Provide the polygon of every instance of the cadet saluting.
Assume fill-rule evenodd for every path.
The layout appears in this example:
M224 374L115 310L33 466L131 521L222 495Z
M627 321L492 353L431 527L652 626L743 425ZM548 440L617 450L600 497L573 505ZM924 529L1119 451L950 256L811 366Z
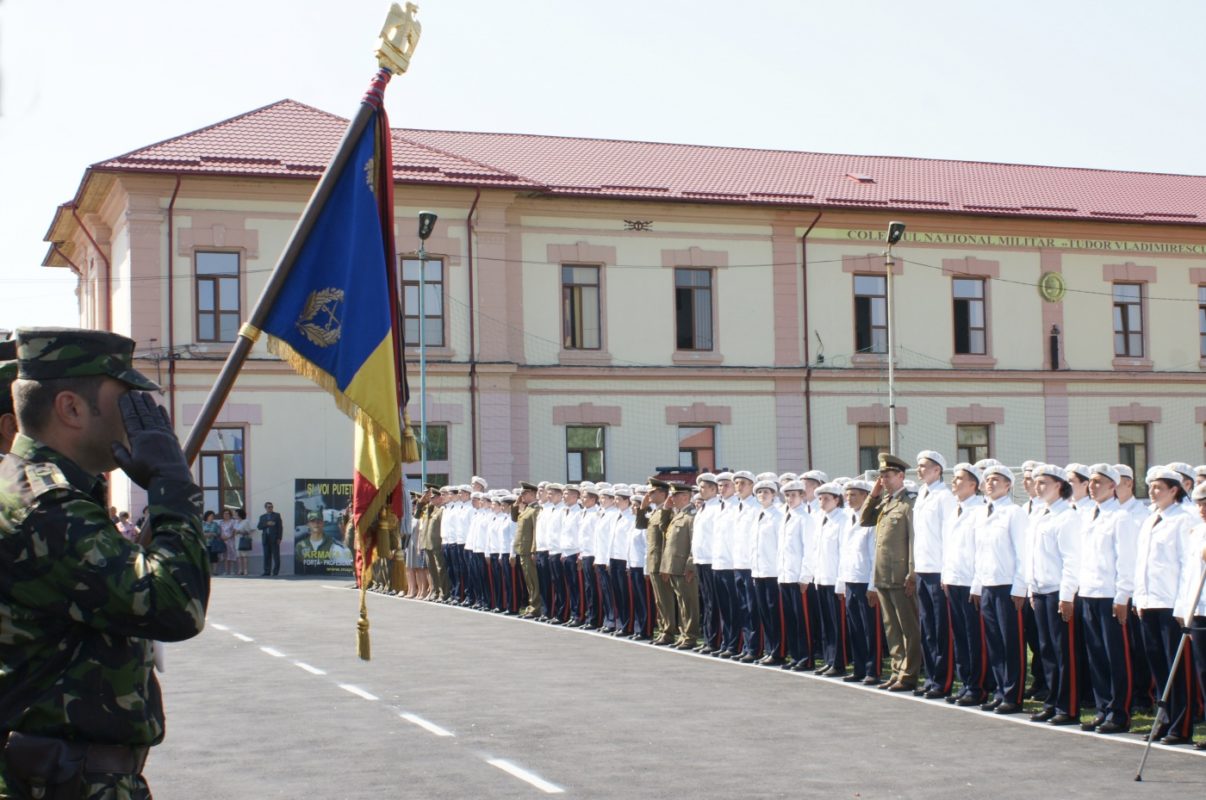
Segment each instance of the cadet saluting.
M163 740L164 718L160 691L152 671L152 640L177 641L195 636L203 627L209 592L209 569L201 530L199 493L166 415L147 394L129 389L156 390L157 386L131 367L134 341L108 332L67 329L17 330L18 378L12 389L20 432L0 466L0 559L6 566L0 577L0 700L0 730L8 731L0 764L0 796L111 797L150 798L150 792L141 774L148 747ZM105 506L106 484L101 474L119 467L148 492L150 541L145 549L124 539L110 521Z

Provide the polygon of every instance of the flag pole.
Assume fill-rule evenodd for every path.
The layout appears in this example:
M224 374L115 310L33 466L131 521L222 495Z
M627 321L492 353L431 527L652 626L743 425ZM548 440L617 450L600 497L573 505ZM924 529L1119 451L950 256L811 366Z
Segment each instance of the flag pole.
M190 464L195 460L261 330L320 213L334 188L338 177L353 154L354 146L382 104L385 87L392 76L405 74L422 28L413 16L418 9L414 3L407 3L405 11L395 2L390 10L378 41L377 54L379 69L304 210L248 319L241 327L236 340L186 439L183 450Z

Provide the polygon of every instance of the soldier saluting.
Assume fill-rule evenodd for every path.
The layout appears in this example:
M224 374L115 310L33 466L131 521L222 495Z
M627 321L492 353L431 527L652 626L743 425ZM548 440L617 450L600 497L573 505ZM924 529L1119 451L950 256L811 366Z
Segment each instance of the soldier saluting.
M200 519L201 495L165 413L146 392L159 388L131 367L134 341L108 332L67 329L23 329L16 332L18 373L12 392L20 432L0 464L0 632L0 731L5 731L0 766L0 797L151 797L141 773L148 749L164 738L164 716L160 691L152 670L152 640L177 641L195 636L204 625L210 578ZM150 540L145 549L122 538L108 517L104 473L119 467L148 493Z

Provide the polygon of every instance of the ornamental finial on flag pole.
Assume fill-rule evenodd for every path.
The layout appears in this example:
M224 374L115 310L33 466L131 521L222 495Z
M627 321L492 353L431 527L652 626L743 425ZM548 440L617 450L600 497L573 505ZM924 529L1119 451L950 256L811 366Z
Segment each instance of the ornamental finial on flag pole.
M396 75L403 75L408 69L410 60L421 34L421 25L414 17L419 8L413 3L407 2L404 12L398 3L392 4L377 44L376 54L380 66Z

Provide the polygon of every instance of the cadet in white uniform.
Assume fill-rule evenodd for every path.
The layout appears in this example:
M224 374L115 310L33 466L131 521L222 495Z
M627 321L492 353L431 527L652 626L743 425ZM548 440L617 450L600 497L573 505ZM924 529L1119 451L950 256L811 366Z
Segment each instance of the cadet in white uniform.
M1193 657L1193 663L1197 674L1198 702L1206 706L1206 590L1195 596L1203 570L1206 570L1206 483L1195 486L1192 496L1199 522L1192 530L1185 552L1185 560L1181 568L1182 581L1174 613L1191 632ZM1195 749L1206 750L1206 738L1195 745Z
M781 666L786 663L783 657L783 621L778 584L779 540L784 517L783 511L775 503L778 493L778 481L767 479L756 483L754 489L759 506L752 530L750 558L758 618L763 636L763 648L765 655L755 663L769 666Z
M923 661L926 677L922 690L927 699L945 698L950 693L954 679L954 666L951 651L950 615L947 597L941 586L941 573L943 557L943 534L946 520L954 511L956 502L948 487L941 481L947 462L939 452L924 449L917 456L917 470L920 486L913 510L914 560L917 579L916 591L920 615Z
M716 598L716 581L713 571L713 554L715 530L722 509L717 476L708 471L697 476L696 483L701 503L695 516L693 525L692 554L699 583L701 610L701 627L702 643L697 647L698 652L710 655L720 647L720 608Z
M816 673L828 677L844 677L846 669L845 614L845 593L836 593L841 544L852 521L849 514L844 511L841 486L831 481L818 487L816 495L823 513L812 563L812 581L817 590L820 610L820 631L822 643L822 664L817 667Z
M802 588L804 583L803 570L806 548L812 544L816 534L816 523L804 504L804 488L802 482L794 479L780 486L785 498L783 526L779 538L780 545L778 575L781 608L784 615L784 638L788 661L783 667L795 671L812 670L812 622Z
M954 662L962 687L958 695L946 697L948 701L964 707L983 704L987 668L983 625L978 605L972 602L971 588L975 581L975 521L979 510L987 503L979 492L982 480L982 473L972 464L964 462L954 465L952 483L956 506L954 514L947 519L944 540L942 579L952 616Z
M859 515L873 484L863 480L851 480L844 485L846 512L851 517L851 524L846 530L840 545L837 592L844 592L847 634L853 669L850 675L843 677L844 682L861 682L868 685L879 685L882 666L883 640L882 624L874 582L875 527L859 525Z

